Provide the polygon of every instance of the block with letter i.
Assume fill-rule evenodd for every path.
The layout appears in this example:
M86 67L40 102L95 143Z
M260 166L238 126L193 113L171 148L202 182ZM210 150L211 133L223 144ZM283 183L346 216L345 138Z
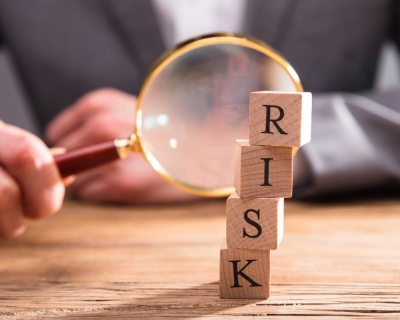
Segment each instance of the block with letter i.
M288 198L292 196L292 172L293 162L292 147L251 146L248 140L237 140L235 146L234 169L234 186L238 194L242 197L271 198L279 197Z
M292 189L293 147L298 147L310 141L311 133L311 93L287 92L254 92L250 95L249 118L249 140L237 140L235 146L234 171L234 184L236 191L227 199L226 210L226 238L220 252L220 298L241 299L268 299L270 291L270 250L278 249L284 233L284 198L292 197Z

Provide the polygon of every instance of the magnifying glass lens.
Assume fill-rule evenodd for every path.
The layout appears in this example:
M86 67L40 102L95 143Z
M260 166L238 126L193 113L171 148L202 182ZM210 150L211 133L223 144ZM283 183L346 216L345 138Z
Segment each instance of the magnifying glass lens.
M253 91L269 90L280 91L298 91L298 87L286 67L275 58L258 49L237 44L223 43L212 43L208 45L198 45L177 52L162 62L147 80L140 95L141 114L138 131L144 153L156 170L181 184L200 189L215 189L233 186L233 170L234 140L239 139L248 139L248 109L249 93Z
M291 65L275 51L257 39L248 36L235 34L210 34L179 44L162 55L145 80L137 100L136 130L129 138L110 141L69 151L65 154L54 157L61 176L66 177L95 167L117 159L122 159L132 152L142 152L153 168L168 181L189 192L204 196L227 196L233 192L234 162L234 140L248 138L248 109L249 94L254 91L302 91L300 80Z

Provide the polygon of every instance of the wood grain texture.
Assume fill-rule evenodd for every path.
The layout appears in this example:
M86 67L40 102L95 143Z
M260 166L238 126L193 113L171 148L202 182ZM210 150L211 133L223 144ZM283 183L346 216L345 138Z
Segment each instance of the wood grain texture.
M268 299L270 294L270 250L248 249L243 249L227 248L226 241L224 238L220 253L220 278L219 282L220 288L220 297L224 299Z
M299 147L310 141L311 137L311 120L312 96L310 92L288 92L261 91L250 93L249 114L249 140L251 145L283 146L288 147Z
M328 283L276 284L271 286L271 297L267 300L246 300L220 299L218 283L158 283L126 282L92 282L88 283L70 282L52 282L46 283L26 282L19 284L0 282L1 289L0 296L5 306L0 311L0 319L13 320L52 319L198 319L254 319L255 315L259 319L399 319L400 288L399 284L368 284ZM24 290L19 289L16 285L23 286Z
M227 214L226 229L226 240L228 248L241 248L256 249L273 250L277 249L283 237L284 231L284 198L242 198L235 192L227 199L226 216Z
M235 145L234 164L234 186L238 194L242 197L265 198L290 198L292 195L292 188L293 184L292 175L293 157L292 152L292 148L286 147L250 146L248 140L237 140ZM271 159L268 163L268 185L266 185L265 173L267 165L265 159Z
M278 250L271 252L271 295L267 301L219 299L219 256L221 237L225 231L225 200L212 200L198 203L150 206L100 206L67 201L59 214L43 221L31 222L25 235L12 241L0 243L0 319L12 320L21 319L184 319L192 318L213 319L252 319L256 316L262 319L383 319L400 319L400 201L392 200L329 204L315 204L285 200L285 235Z

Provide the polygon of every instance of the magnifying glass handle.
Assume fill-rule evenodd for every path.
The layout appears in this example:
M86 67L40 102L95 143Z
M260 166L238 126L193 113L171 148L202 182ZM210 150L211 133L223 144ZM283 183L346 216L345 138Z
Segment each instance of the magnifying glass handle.
M122 159L132 152L140 151L140 146L137 142L136 135L132 134L128 139L116 139L112 141L105 142L70 150L63 154L54 156L55 163L57 164L61 177L67 177L88 170L107 163L118 159Z
M66 177L85 171L120 158L114 141L110 141L106 142L88 146L79 148L68 151L63 154L54 156L54 159L58 167L61 176Z

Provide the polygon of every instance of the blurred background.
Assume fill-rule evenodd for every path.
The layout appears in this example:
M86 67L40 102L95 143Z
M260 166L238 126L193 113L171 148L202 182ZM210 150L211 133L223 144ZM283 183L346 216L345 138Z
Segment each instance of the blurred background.
M12 57L6 48L0 48L0 119L8 123L16 125L38 135L40 131L37 122L27 99L26 98L13 63ZM378 75L374 87L374 91L385 91L400 86L400 61L398 51L395 45L388 41L382 48L380 54Z
M0 119L7 123L13 124L25 129L37 135L39 135L40 130L28 100L25 95L24 91L13 63L12 57L6 48L2 47L0 50Z

